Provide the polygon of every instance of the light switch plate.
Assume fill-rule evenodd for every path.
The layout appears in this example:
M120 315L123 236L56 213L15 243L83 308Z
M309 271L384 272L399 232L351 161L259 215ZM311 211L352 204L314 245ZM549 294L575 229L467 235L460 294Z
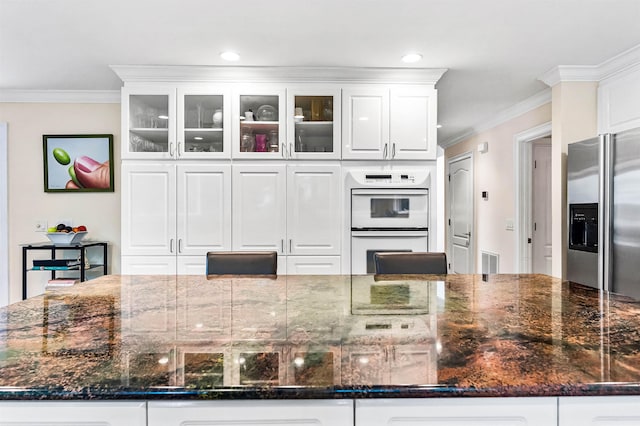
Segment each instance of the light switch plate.
M47 222L46 220L38 220L36 221L35 230L37 232L47 232L48 227Z
M513 231L514 229L514 223L513 219L507 219L506 221L506 225L505 229L509 231Z

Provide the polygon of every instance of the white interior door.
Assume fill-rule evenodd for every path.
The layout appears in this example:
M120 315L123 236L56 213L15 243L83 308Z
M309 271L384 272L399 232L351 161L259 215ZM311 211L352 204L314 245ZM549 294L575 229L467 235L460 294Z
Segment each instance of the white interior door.
M551 204L551 145L548 139L544 139L539 142L535 142L532 147L533 166L532 175L532 273L551 274L552 267Z
M472 231L473 225L473 182L472 159L471 154L449 161L449 248L449 273L475 273L474 253L472 241L474 236Z

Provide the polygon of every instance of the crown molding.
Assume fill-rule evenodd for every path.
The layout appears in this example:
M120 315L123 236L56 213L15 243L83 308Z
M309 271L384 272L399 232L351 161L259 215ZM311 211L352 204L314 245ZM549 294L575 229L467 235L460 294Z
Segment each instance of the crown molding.
M0 102L27 103L121 103L121 96L119 90L0 90Z
M561 82L569 81L580 82L589 82L598 81L600 78L600 71L598 66L574 66L560 65L548 71L538 78L541 81L551 87Z
M553 68L542 75L538 79L551 87L561 82L570 81L578 82L583 81L599 82L612 77L629 69L636 66L640 63L640 45L637 45L597 65L576 66L562 65Z
M132 83L167 83L230 82L286 82L290 83L329 82L390 83L435 84L447 70L442 68L369 68L343 67L259 67L205 66L176 66L112 65L110 67L125 84Z
M490 120L481 122L482 123L472 127L472 129L460 135L442 142L438 144L445 149L463 141L477 134L494 128L521 115L541 106L551 102L551 89L547 88L520 102L500 112Z

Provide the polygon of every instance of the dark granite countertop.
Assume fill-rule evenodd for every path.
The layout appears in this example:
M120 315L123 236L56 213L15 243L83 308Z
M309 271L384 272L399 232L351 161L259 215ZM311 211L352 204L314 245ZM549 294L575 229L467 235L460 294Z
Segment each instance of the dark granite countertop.
M467 275L386 277L360 276L283 276L276 278L222 278L210 280L200 276L117 276L113 275L62 288L0 309L0 399L271 399L488 396L640 395L640 304L542 275Z

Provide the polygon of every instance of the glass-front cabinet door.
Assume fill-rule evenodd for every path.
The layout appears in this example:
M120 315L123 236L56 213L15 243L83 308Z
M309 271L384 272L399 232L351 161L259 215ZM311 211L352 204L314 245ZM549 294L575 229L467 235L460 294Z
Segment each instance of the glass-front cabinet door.
M228 158L231 152L229 148L231 131L229 108L230 97L225 89L207 88L205 89L178 89L177 132L177 154L179 158Z
M340 159L340 116L340 90L331 88L311 88L307 87L297 88L288 88L288 105L287 109L288 131L288 143L287 148L288 158L301 159Z
M128 89L124 87L123 92L122 112L123 134L122 158L136 158L140 159L159 158L172 158L176 155L175 132L175 89L171 88Z
M233 151L233 158L282 159L287 157L285 135L286 131L285 120L285 89L266 87L249 87L239 89L234 96L234 101L232 123L237 132L234 132Z

